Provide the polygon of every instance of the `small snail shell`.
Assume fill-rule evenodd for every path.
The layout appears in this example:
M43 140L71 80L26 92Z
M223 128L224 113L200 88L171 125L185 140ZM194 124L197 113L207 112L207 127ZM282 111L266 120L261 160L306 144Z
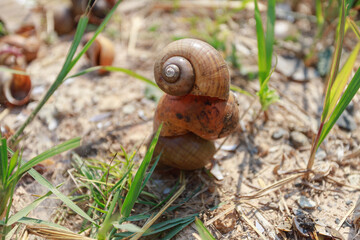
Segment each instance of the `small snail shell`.
M107 38L99 34L86 53L86 55L89 59L91 63L92 66L111 66L114 60L115 54L114 56L114 51L115 51L113 43ZM83 43L84 45L91 39L94 33L88 33L84 36ZM98 74L103 74L107 73L107 71L102 69L100 69Z
M154 152L154 156L158 155L162 152L159 164L162 164L181 169L186 170L192 170L200 168L204 166L209 163L216 151L215 146L213 142L199 137L192 133L187 134L175 137L164 137L160 136L158 140L157 145Z
M40 47L40 42L38 38L36 36L24 37L20 35L8 35L0 39L0 43L7 44L16 48L20 49L23 54L24 55L27 62L28 63L35 59L37 56L38 51Z
M14 74L8 73L3 71L0 75L0 104L4 104L8 106L21 106L27 103L30 100L31 82L30 77L26 75ZM13 69L22 71L24 70L18 67L14 67Z
M59 35L62 35L70 33L75 29L75 19L72 11L69 7L63 6L61 8L61 6L55 10L54 13L54 28L55 32Z
M171 95L178 96L183 96L187 94L214 97L225 100L229 97L230 80L229 73L226 63L218 51L208 44L202 41L194 39L181 39L170 44L162 50L154 65L154 74L156 82L163 91Z
M154 130L158 129L159 125L163 123L158 143L155 149L155 155L162 152L160 163L185 170L191 170L203 167L210 161L215 153L215 148L212 140L227 136L237 128L239 120L238 102L235 95L229 92L230 84L229 72L226 63L218 52L205 42L193 39L184 39L172 43L163 50L155 63L154 72L156 83L167 93L159 100L154 119Z
M99 25L106 16L111 9L115 4L116 2L113 0L98 0L96 1L91 1L90 6L91 9L89 17L89 22L93 24ZM88 5L89 0L72 0L73 10L74 16L79 16L86 12L85 11Z

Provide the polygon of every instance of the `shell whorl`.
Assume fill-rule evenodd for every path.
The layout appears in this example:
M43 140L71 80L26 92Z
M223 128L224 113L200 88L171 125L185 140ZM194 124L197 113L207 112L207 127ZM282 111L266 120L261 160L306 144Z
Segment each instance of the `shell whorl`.
M164 48L155 62L154 71L155 79L160 88L165 92L171 95L178 96L183 96L188 94L213 97L225 100L229 97L230 80L228 68L226 63L218 51L208 44L202 41L194 39L182 39L169 44L168 46Z

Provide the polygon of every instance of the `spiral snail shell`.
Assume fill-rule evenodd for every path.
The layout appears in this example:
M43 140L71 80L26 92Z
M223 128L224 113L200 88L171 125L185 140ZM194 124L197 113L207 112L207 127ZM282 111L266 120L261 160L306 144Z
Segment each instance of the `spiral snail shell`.
M202 41L194 39L182 39L172 43L163 49L155 63L154 70L155 79L159 87L166 93L175 96L183 96L188 94L213 97L225 100L229 97L230 80L228 68L226 63L219 52L217 51L211 46Z
M166 93L159 101L154 118L154 131L163 123L163 125L159 140L155 150L155 154L162 152L160 163L185 170L191 170L203 167L210 161L215 153L215 147L212 140L227 136L237 128L239 120L238 108L239 104L235 96L229 92L230 84L229 72L226 64L220 53L208 44L202 41L194 39L182 39L169 44L160 54L155 63L154 70L155 79L160 88Z

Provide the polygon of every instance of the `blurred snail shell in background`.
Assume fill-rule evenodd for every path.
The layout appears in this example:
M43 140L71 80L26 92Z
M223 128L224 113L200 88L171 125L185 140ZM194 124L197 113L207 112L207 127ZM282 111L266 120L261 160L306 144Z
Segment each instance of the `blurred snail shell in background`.
M55 9L54 14L54 28L55 32L59 35L62 35L70 33L74 31L75 29L75 16L71 7L65 6L59 6L61 7Z
M30 77L26 75L17 74L13 74L9 72L0 72L0 104L3 104L7 106L21 106L29 102L31 89L32 86ZM13 67L14 70L25 71L19 67Z
M114 60L115 55L115 51L114 44L107 38L102 35L98 35L86 53L87 58L89 59L92 66L111 66ZM88 33L84 35L82 43L84 45L93 37L94 33ZM99 74L103 74L107 73L107 71L102 69L101 68L98 72Z
M0 39L0 48L3 49L7 47L3 47L6 45L10 47L17 48L24 56L27 63L29 63L37 57L38 52L40 48L40 40L35 36L23 37L25 36L13 34L15 35L9 35L5 36Z
M87 7L90 5L91 9L89 17L89 22L93 24L99 25L106 16L113 6L115 5L116 1L114 0L96 0L98 1L90 0L72 0L72 8L74 16L79 16L85 13Z
M154 73L155 79L160 88L166 93L159 101L154 118L154 132L163 123L158 144L155 150L155 156L162 152L160 163L181 169L191 170L203 167L210 161L215 153L215 147L212 140L228 136L237 128L239 120L239 103L236 98L230 91L230 78L227 65L219 52L207 43L194 39L183 39L171 43L161 51L154 65Z

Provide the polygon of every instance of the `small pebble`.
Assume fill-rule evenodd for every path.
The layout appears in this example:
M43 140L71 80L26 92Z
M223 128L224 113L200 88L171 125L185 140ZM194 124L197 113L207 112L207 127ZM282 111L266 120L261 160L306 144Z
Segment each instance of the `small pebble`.
M322 208L319 206L317 207L318 211L322 211Z
M274 140L278 140L282 138L287 132L285 129L281 128L277 129L272 135L272 137Z
M312 200L305 197L306 196L301 196L298 200L297 198L297 202L302 209L314 209L316 207L316 203Z
M126 114L133 114L131 113L135 112L136 109L134 105L128 104L129 105L125 105L122 110L123 113Z
M304 146L309 145L309 142L307 137L302 133L295 131L294 131L290 133L290 138L291 142L295 148L299 148Z
M338 224L340 223L340 219L338 218L336 218L335 223Z
M325 159L326 155L326 152L325 151L320 149L321 150L318 150L315 156L316 159L321 160Z
M354 202L351 200L347 200L346 202L346 206L347 204L348 206L352 204Z

